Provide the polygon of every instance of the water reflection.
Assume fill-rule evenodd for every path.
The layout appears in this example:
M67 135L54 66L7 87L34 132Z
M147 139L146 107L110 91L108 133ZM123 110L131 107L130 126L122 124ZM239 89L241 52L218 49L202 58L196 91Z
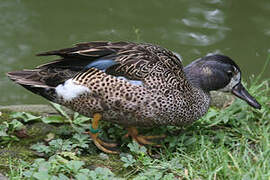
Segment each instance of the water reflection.
M28 41L28 36L32 31L31 25L29 23L29 17L31 16L23 4L19 1L0 1L0 28L0 47L1 51L0 56L0 91L1 89L0 105L8 103L21 102L22 99L26 99L28 96L27 94L23 94L21 89L15 90L16 86L12 85L5 75L6 72L11 71L14 67L23 68L25 62L19 60L24 57L29 56L32 52L32 48L27 41Z
M1 14L0 23L1 30L0 31L0 47L1 51L0 56L2 66L3 65L0 69L1 74L11 69L11 65L16 62L17 59L27 55L31 52L31 47L25 43L26 39L20 39L18 35L19 33L26 37L27 34L31 33L31 27L28 22L29 15L23 4L20 3L20 1L1 1L0 6L0 10Z
M224 5L219 1L211 1L206 4L202 4L195 2L190 4L183 18L179 21L175 21L184 25L183 29L177 32L174 32L175 36L181 43L186 45L203 46L208 46L216 43L222 40L226 37L226 32L230 30L230 28L225 26L224 21L225 23L225 14L221 11L224 9ZM213 7L210 5L214 3L221 5L219 8Z
M264 35L269 36L270 36L270 23L269 19L270 15L270 3L269 1L267 2L260 2L256 3L255 7L259 12L260 10L260 14L256 14L252 17L253 23L254 21L254 26L258 28Z

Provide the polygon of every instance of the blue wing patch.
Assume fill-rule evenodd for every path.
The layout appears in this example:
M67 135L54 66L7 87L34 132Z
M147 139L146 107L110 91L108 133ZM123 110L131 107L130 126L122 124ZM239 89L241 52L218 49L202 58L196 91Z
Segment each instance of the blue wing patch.
M109 68L119 63L117 63L117 62L111 59L105 59L99 58L101 59L98 59L94 61L93 61L86 66L85 67L84 69L86 70L91 68L95 68L100 70L104 72ZM110 74L112 75L119 79L121 79L127 81L132 84L135 85L140 86L138 85L143 85L143 82L139 80L132 80L128 79L120 74Z

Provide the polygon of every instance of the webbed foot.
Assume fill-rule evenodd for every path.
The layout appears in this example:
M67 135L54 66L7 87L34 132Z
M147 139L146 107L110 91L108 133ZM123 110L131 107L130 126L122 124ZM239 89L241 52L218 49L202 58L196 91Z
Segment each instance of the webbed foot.
M98 128L98 122L101 118L103 116L99 113L95 113L93 117L92 126L90 126L90 132L85 132L88 134L89 134L94 143L97 147L97 148L106 153L115 154L119 154L119 152L116 147L117 147L117 145L116 143L112 143L106 142L98 138L99 132L100 130Z

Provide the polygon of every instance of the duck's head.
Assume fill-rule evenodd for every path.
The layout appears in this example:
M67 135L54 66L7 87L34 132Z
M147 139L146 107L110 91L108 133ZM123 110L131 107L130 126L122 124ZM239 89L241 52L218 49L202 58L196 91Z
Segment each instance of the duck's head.
M260 109L261 105L257 102L255 98L251 96L243 86L241 82L241 72L239 67L233 60L226 56L222 55L211 55L199 59L193 62L184 68L187 78L193 85L198 87L202 89L207 92L214 90L226 92L230 92L241 99L247 102L251 106L255 108Z

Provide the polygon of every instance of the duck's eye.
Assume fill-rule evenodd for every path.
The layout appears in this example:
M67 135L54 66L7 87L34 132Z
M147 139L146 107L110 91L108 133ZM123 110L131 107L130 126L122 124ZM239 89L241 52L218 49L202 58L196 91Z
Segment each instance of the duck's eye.
M230 78L233 77L233 72L231 71L227 71L227 74Z

